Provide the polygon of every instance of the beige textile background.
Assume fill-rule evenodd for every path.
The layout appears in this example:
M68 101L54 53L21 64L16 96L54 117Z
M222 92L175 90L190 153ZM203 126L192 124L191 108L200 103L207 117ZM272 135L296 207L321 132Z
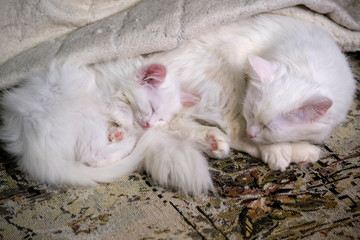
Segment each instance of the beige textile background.
M222 1L212 0L150 0L142 1L138 0L104 1L74 0L70 1L50 0L25 1L17 0L11 1L1 0L0 21L0 88L9 87L17 83L29 72L42 67L54 57L61 58L71 57L78 61L91 63L119 57L124 57L155 52L174 48L182 41L202 33L216 26L248 17L255 14L272 11L281 14L293 16L314 22L322 26L333 35L341 47L347 51L355 51L360 49L360 1L354 0L320 0L316 1L308 0L226 0Z

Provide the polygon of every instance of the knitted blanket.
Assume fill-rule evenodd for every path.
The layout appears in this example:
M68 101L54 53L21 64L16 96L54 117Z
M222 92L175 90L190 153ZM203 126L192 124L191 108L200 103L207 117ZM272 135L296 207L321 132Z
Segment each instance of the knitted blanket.
M107 0L101 1L79 0L68 1L52 0L24 1L1 1L0 18L0 88L6 88L18 84L26 74L44 66L54 57L61 58L72 57L76 60L91 63L102 61L118 57L125 57L173 49L184 40L192 38L217 26L246 18L253 15L268 12L291 16L313 22L321 26L333 36L344 51L356 51L360 49L360 1L354 0L255 0L251 1L243 0L199 0L195 1L183 0L125 0L115 1Z

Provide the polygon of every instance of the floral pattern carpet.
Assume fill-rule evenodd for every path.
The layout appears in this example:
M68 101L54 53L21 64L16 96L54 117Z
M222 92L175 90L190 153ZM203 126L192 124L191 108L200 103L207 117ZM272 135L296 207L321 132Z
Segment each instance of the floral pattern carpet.
M158 186L149 177L142 173L135 173L110 184L104 184L91 188L79 188L50 186L33 182L17 170L9 157L2 151L0 166L0 239L360 239L360 94L359 90L360 68L360 53L351 53L349 60L358 81L358 92L347 119L322 146L322 155L320 160L308 169L293 165L285 172L271 171L265 164L240 152L232 152L228 159L218 160L209 160L210 169L219 196L211 196L200 199L195 199Z

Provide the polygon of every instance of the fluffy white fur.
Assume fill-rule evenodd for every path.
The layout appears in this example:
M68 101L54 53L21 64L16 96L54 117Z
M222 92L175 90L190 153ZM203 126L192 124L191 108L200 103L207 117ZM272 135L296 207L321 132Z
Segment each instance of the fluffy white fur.
M313 143L320 143L331 133L332 129L344 119L352 102L355 89L355 83L345 57L331 37L317 26L288 17L272 15L261 15L222 27L199 38L185 43L175 50L150 56L150 60L163 64L167 69L167 81L178 82L183 90L199 97L200 102L178 114L174 119L171 127L165 130L196 142L198 144L183 144L182 151L191 153L195 148L207 152L199 143L204 143L210 156L219 146L223 154L216 156L220 158L226 156L230 146L238 150L243 151L263 160L271 169L284 171L290 163L312 163L318 160L320 151ZM187 192L198 193L204 190L204 186L208 186L209 173L204 175L203 169L208 167L201 155L190 155L193 159L184 159L182 154L171 154L171 163L168 154L163 153L156 158L157 164L164 167L150 171L154 178L163 184L161 173L169 173L171 169L176 169L178 175L184 175L181 181L171 183ZM198 175L187 169L195 169L202 172ZM223 130L208 134L215 127ZM190 165L178 165L185 160ZM224 135L231 137L229 142ZM222 144L210 144L215 141Z
M5 94L2 103L4 111L0 138L7 143L7 150L19 157L20 168L39 180L54 183L63 183L87 185L96 182L106 182L128 173L141 166L161 185L174 187L188 194L199 195L214 189L204 153L213 158L222 158L228 156L230 147L246 152L266 162L271 169L284 171L290 163L312 163L319 159L319 149L310 143L319 143L327 137L335 126L345 118L353 97L355 86L347 61L331 37L318 27L292 18L273 15L261 15L222 27L193 40L186 42L173 51L153 55L144 60L127 61L121 60L92 66L92 70L66 65L62 67L52 66L47 74L32 76L21 86Z
M144 155L151 144L157 149L148 133L143 136L144 129L169 122L175 113L180 111L183 107L192 105L199 101L196 97L181 91L177 84L164 82L166 74L166 68L159 64L147 64L142 57L134 59L119 59L115 61L86 66L75 63L70 59L63 63L53 61L47 70L32 74L19 86L6 92L1 100L3 123L1 127L0 139L4 142L7 151L17 157L17 161L20 169L39 181L54 184L92 185L98 182L109 182L136 170L143 159L150 159Z
M118 60L115 65L122 70L116 72L117 78L111 80L112 87L106 86L102 77L96 76L95 72L84 66L78 66L69 60L63 64L53 62L47 70L32 75L19 86L5 93L1 101L3 124L1 128L0 139L5 142L6 149L18 158L19 168L37 180L48 183L57 184L90 185L100 182L110 182L135 170L142 158L142 145L136 144L143 131L133 116L131 107L128 103L133 101L133 94L139 94L138 101L150 101L147 94L149 90L138 76L142 71L144 64L139 60ZM109 64L109 73L113 65Z

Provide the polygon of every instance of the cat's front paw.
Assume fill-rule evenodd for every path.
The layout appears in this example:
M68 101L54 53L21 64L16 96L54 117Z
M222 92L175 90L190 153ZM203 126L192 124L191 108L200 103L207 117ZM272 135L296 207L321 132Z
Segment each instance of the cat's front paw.
M290 145L288 144L276 144L272 145L266 145L259 147L261 154L261 159L266 163L267 163L270 169L275 170L285 171L288 166L289 166L291 162L292 150Z
M261 153L261 157L263 161L269 165L270 169L275 170L285 171L286 168L292 163L296 163L302 165L307 165L315 163L319 159L320 155L320 149L317 147L308 143L304 142L305 143L284 143L268 145L260 146L259 148Z
M314 163L319 159L320 155L320 149L317 147L308 143L294 143L292 149L292 157L291 162L306 166Z
M228 136L223 133L219 130L215 131L209 131L207 135L206 136L207 148L206 152L210 157L215 158L219 158L217 159L223 158L228 156L230 151L230 142Z

